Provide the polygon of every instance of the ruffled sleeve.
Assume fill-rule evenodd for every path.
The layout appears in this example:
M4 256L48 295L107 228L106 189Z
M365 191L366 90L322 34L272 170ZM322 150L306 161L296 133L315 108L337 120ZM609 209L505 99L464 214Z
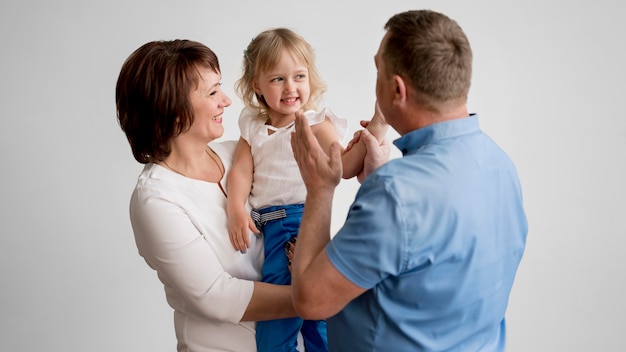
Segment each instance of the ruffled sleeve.
M242 109L239 118L238 123L240 131L241 137L250 143L249 139L252 128L252 123L255 116L255 112L251 109L247 107Z
M305 116L309 122L310 125L314 125L320 123L327 117L333 124L337 133L338 138L339 142L343 144L345 140L347 132L347 119L339 117L332 112L331 109L326 107L318 112L311 110L304 112Z

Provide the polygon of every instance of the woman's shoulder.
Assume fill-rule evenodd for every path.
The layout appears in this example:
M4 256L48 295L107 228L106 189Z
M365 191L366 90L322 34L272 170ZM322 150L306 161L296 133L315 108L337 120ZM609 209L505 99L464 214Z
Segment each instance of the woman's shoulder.
M232 164L233 158L235 151L236 146L238 142L237 140L225 140L221 141L217 141L209 143L209 147L219 156L226 169L229 169L231 164Z
M236 146L238 142L237 140L222 140L220 141L216 141L209 143L210 147L217 152L219 150L220 152L227 153L233 154L235 150Z
M132 193L130 204L131 213L138 215L148 216L153 210L161 207L165 200L172 200L179 193L174 185L180 183L176 178L181 176L170 171L154 163L146 163L138 178L136 185Z

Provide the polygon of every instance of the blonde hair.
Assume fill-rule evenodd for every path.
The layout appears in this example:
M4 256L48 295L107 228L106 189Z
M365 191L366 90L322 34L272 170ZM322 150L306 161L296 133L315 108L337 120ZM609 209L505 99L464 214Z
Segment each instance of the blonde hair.
M305 39L288 28L274 28L262 32L250 41L248 46L244 51L242 77L235 83L235 89L237 93L247 107L257 110L259 114L265 114L269 108L263 97L257 95L253 87L254 82L258 74L268 71L276 65L284 51L291 53L294 58L307 66L309 75L310 97L303 107L305 111L317 108L326 89L326 84L321 78L315 64L315 54L310 44Z

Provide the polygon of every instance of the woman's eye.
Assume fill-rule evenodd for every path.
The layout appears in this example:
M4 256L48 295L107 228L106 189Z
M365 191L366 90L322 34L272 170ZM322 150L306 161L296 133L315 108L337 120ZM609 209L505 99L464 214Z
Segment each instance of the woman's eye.
M218 92L221 88L222 82L219 82L217 85L218 89L216 89L210 92L209 95L212 96L218 93Z

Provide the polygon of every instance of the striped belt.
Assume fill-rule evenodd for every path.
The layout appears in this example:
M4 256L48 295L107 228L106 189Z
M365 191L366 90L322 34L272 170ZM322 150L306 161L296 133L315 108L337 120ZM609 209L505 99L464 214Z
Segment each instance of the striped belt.
M261 213L256 210L252 209L254 210L251 210L251 217L253 221L260 224L264 224L270 221L280 219L287 217L285 209L281 209L264 213Z

